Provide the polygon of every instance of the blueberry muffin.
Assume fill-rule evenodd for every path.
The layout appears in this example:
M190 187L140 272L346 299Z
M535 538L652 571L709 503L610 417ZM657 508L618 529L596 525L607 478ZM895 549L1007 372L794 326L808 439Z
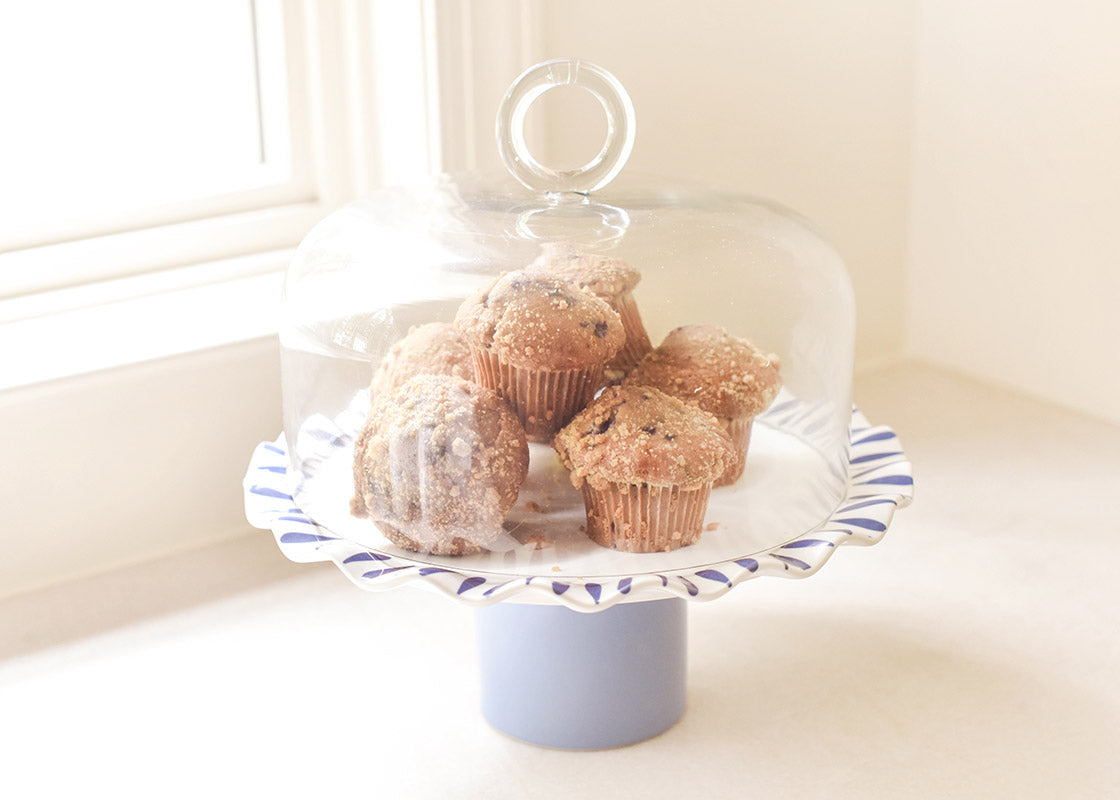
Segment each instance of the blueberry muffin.
M381 394L392 393L412 377L423 374L450 375L470 380L474 377L469 348L452 324L435 322L412 327L406 336L392 346L375 371L370 388L371 400Z
M610 386L555 436L554 446L570 473L572 484L583 491L589 536L600 545L626 551L646 553L671 550L698 542L713 482L724 473L734 454L729 436L713 415L648 386Z
M548 248L534 264L534 268L557 276L591 292L605 301L619 314L626 336L623 346L607 365L607 372L616 374L620 377L636 365L639 360L653 348L633 296L633 291L641 279L639 271L624 261L601 255L581 253L568 246Z
M644 357L625 380L626 384L654 387L694 405L718 418L735 445L735 457L724 474L715 482L717 487L738 481L743 472L754 418L771 404L781 388L780 361L777 355L765 353L746 340L732 336L721 326L697 324L679 327L670 332L659 346Z
M528 469L528 449L523 428L505 402L493 391L455 376L421 375L407 380L395 393L378 395L357 441L354 456L355 495L350 504L353 516L370 518L389 540L404 549L441 555L459 555L484 551L501 535L503 518L514 504Z
M532 271L516 271L503 274L462 304L454 321L472 353L475 381L501 394L514 409L531 441L547 442L572 416L587 404L601 385L604 366L616 355L626 339L619 315L604 301L588 291L560 278Z

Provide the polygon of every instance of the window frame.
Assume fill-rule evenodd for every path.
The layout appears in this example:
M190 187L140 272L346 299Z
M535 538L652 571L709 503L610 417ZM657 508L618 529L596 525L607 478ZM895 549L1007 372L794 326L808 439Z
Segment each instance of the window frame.
M81 238L70 238L0 254L0 391L275 334L280 277L300 241L320 219L379 184L388 162L399 172L403 167L380 148L378 78L410 70L416 83L433 87L434 55L429 49L435 10L418 4L403 22L402 38L412 43L411 61L389 65L374 52L374 28L393 0L283 0L293 159L293 179L283 185L185 205L189 218L145 226L149 213L143 212L124 230ZM428 143L407 167L420 174L438 169L433 104L426 101L407 123L423 129ZM119 328L122 318L143 332L143 341L133 341ZM201 322L197 304L205 297L206 317Z
M184 266L220 263L230 265L236 277L235 259L247 255L259 266L261 253L288 251L325 215L378 184L385 159L377 134L378 100L369 70L384 69L373 52L372 30L379 5L348 0L281 0L287 106L285 115L291 167L285 180L207 197L200 197L33 233L0 252L0 322L25 319L29 309L50 313L50 297L89 285L117 283L126 295L135 292L122 285L121 279L163 271L185 274ZM423 43L432 20L423 11L415 16L415 29L405 33ZM439 158L430 151L417 170L428 171ZM397 64L397 69L423 70L426 84L428 64ZM421 120L426 129L433 120Z
M0 299L0 429L19 433L0 453L0 475L16 502L8 505L8 556L0 572L0 597L251 533L241 507L240 486L251 447L281 431L276 324L283 273L295 246L310 226L337 207L400 174L400 164L381 147L378 86L399 76L401 65L379 66L371 32L382 12L402 13L400 0L285 0L285 7L300 17L307 57L305 74L315 192L304 200L268 208L234 212L222 220L185 220L168 229L185 239L225 235L220 227L252 214L259 224L291 227L288 247L246 239L235 256L195 261L170 252L157 259L147 230L120 231L115 241L96 239L62 245L50 255L105 260L118 277ZM457 171L494 159L493 114L512 77L540 58L542 34L534 1L506 0L470 5L421 0L407 7L417 40L415 68L423 74L426 172ZM473 125L475 152L465 153L455 132ZM469 75L470 95L461 94Z

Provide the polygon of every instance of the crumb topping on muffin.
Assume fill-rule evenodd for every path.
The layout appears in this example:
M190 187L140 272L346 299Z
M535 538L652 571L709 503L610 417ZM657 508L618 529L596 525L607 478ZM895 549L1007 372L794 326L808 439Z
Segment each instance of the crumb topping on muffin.
M632 385L609 387L555 436L553 444L570 473L572 484L578 488L586 482L597 488L612 483L676 487L694 489L710 483L722 474L734 455L731 440L717 419L708 413L651 387Z
M646 355L623 382L628 385L653 386L670 395L692 403L722 419L756 416L770 406L781 387L780 361L777 355L764 353L746 340L731 336L724 328L714 325L697 324L678 327L669 333L661 345Z
M427 550L446 551L456 537L481 546L498 538L505 513L513 506L528 469L529 454L524 431L514 414L495 392L454 376L421 375L407 380L395 393L382 395L375 401L356 446L354 467L356 490L351 512L391 526Z
M539 258L534 262L530 269L554 275L579 286L609 302L634 289L642 277L640 272L625 261L598 254L581 253L568 245L546 247Z
M433 322L412 327L406 336L394 344L379 365L372 380L370 390L371 399L385 393L392 393L412 377L423 374L449 375L471 380L473 376L470 351L459 332L449 323Z
M524 369L552 371L583 368L608 361L624 344L625 335L619 315L603 300L592 293L558 277L527 271L516 271L503 274L490 285L463 303L456 316L456 326L470 345L483 350L491 350L504 362Z

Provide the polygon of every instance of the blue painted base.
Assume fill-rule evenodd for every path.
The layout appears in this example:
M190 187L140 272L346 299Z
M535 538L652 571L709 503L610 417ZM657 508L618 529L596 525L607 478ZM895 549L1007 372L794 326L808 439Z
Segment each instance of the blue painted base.
M581 613L559 606L500 603L477 610L483 714L490 724L508 735L537 745L568 749L605 749L639 742L669 729L685 710L687 613L685 600L670 599L617 605L597 613Z

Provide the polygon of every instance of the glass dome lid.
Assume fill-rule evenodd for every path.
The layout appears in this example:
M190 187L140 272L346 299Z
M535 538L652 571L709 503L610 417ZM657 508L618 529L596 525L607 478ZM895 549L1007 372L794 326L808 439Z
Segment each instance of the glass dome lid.
M802 217L768 201L622 171L635 135L634 113L625 91L609 73L589 63L564 59L536 65L517 79L498 110L497 141L507 173L441 175L414 186L384 189L327 217L306 237L287 272L281 329L284 414L293 498L307 515L338 536L386 554L513 575L544 568L554 575L591 577L710 564L771 548L812 531L829 518L847 491L855 307L847 273L835 249ZM559 172L543 166L527 151L524 116L535 98L557 85L578 85L599 98L608 119L603 150L583 168Z

